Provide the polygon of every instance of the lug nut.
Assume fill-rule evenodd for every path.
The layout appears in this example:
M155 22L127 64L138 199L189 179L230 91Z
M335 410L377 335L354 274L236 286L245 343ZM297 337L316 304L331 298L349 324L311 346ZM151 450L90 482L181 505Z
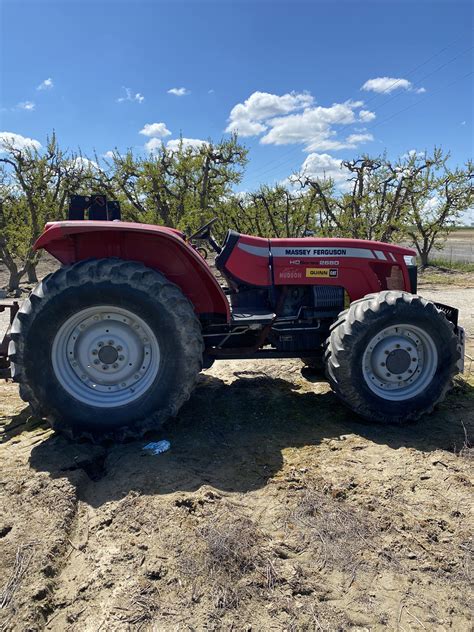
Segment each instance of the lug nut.
M391 377L391 374L387 372L386 375L387 377Z
M116 348L118 352L122 351L122 346L118 345L120 346L116 346L118 347Z
M108 343L109 345L113 345L114 343L114 341L113 340L109 340Z
M121 361L125 360L124 359L124 356L122 355L117 358Z
M381 366L384 367L385 366L385 362L381 362Z
M105 370L109 369L108 368L108 366L106 365L102 365L102 369Z
M95 360L94 361L95 366L96 365L100 364L99 360L97 359Z
M99 352L95 349L92 351L92 355L97 355L98 353Z
M113 368L117 368L118 366L117 362L116 364L115 362L113 365Z
M104 343L103 342L99 342L98 345L99 348L103 346Z
M387 350L386 349L384 353L386 354L384 355L389 355L389 351Z

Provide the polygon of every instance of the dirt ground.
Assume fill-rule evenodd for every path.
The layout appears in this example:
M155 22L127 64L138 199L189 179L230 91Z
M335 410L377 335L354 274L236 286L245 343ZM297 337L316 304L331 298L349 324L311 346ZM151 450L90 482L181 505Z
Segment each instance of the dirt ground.
M342 407L324 382L295 361L223 362L205 371L192 398L165 428L139 441L105 447L74 443L54 434L43 421L30 416L13 384L0 382L0 630L96 631L101 630L331 630L471 631L472 542L474 399L474 375L460 379L446 401L418 424L398 428L366 424ZM462 324L474 338L474 279L466 277L462 286L423 285L419 293L460 307ZM156 456L142 449L149 441L169 439L172 449Z

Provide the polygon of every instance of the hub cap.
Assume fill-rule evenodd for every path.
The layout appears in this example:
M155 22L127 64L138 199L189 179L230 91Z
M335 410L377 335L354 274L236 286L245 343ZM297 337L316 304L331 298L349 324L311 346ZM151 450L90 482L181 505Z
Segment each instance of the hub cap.
M380 397L392 401L400 401L415 397L429 385L437 369L438 359L437 349L430 335L415 325L401 324L385 328L370 340L363 356L362 365L363 376L370 389Z
M155 335L149 326L135 314L125 309L112 306L97 306L83 310L66 320L55 336L52 349L52 364L55 375L62 387L77 400L89 405L99 407L111 407L125 405L141 397L151 386L158 372L160 361L160 349Z

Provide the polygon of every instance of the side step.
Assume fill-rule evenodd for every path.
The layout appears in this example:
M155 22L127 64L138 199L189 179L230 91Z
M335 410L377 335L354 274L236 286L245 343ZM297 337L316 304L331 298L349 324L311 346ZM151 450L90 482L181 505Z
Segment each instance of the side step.
M275 318L275 313L270 313L262 311L260 312L254 312L250 313L240 312L232 312L232 324L239 325L249 325L253 324L266 325L270 325Z

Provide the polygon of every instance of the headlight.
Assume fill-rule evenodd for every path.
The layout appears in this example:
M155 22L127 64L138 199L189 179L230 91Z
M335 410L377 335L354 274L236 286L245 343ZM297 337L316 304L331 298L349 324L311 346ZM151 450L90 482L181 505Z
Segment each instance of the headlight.
M416 256L406 255L404 255L404 261L407 267L408 266L416 266Z

